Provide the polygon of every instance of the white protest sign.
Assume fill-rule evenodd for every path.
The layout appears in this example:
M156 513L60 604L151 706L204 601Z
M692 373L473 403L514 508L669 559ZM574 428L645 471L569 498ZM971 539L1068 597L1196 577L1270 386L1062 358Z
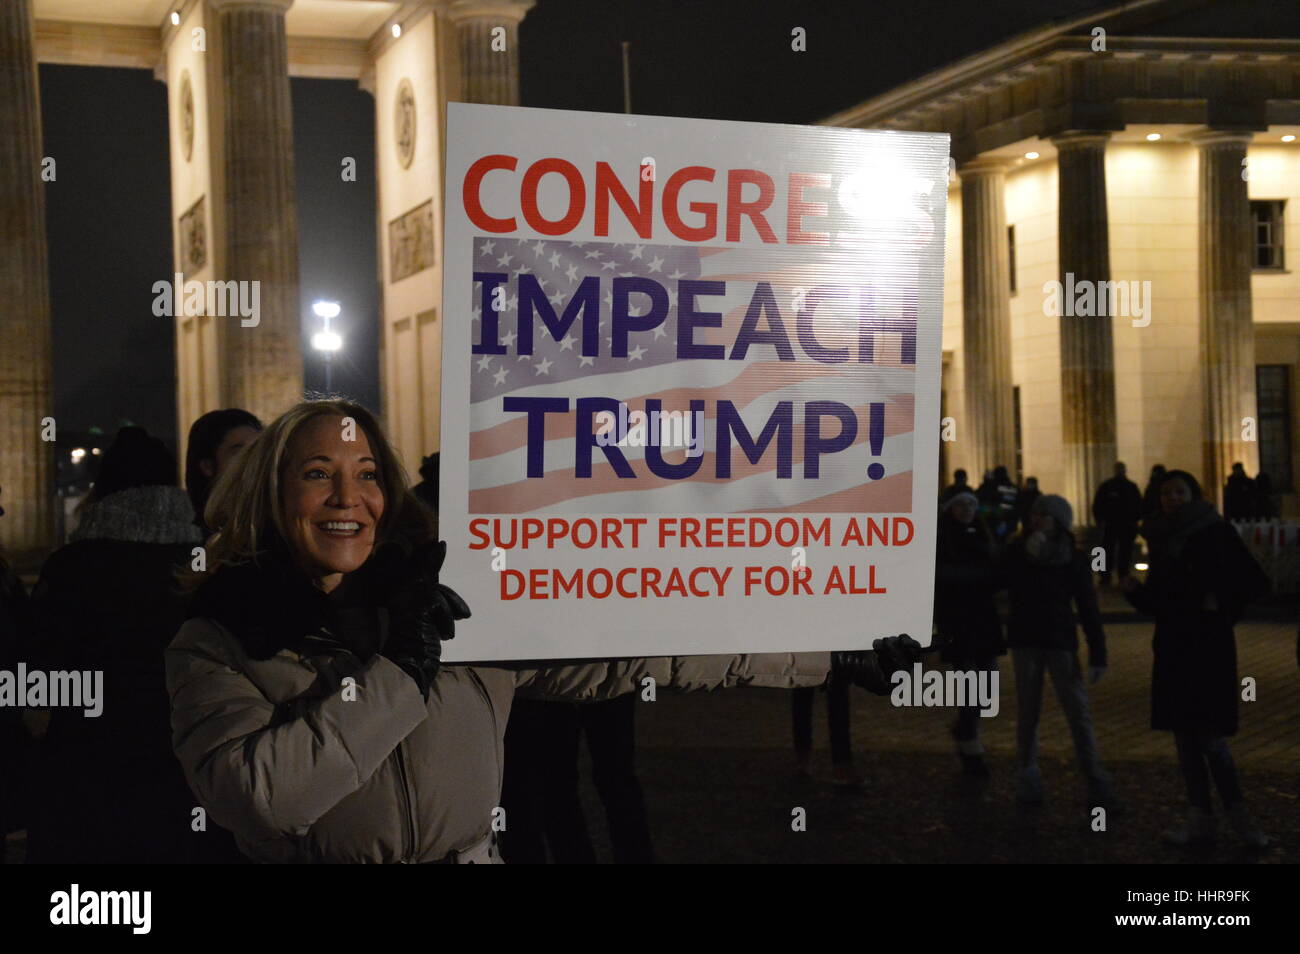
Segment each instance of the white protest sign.
M449 550L442 580L463 595L475 613L443 651L452 660L594 657L869 648L873 639L906 632L927 643L932 613L944 230L949 140L942 135L631 116L449 103L448 107L440 523Z

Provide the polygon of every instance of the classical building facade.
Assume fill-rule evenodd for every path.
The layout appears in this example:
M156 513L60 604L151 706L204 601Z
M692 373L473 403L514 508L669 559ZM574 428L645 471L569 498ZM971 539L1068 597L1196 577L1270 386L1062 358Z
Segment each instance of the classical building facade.
M0 152L9 175L0 176L0 219L4 224L0 265L0 341L0 482L6 499L5 543L20 564L53 544L52 453L41 426L52 414L49 300L42 186L38 62L144 68L167 84L175 267L167 282L183 276L174 297L179 435L184 438L193 419L213 408L239 405L269 420L301 396L303 373L289 76L353 79L375 96L383 412L408 469L439 447L443 183L441 166L447 101L518 104L517 28L532 0L7 0L0 8ZM257 319L233 314L242 283L257 283ZM186 308L188 282L201 283L202 307Z
M1300 410L1300 270L1300 39L1262 39L1259 26L1286 16L1275 3L1147 0L1042 27L825 119L836 126L947 132L955 166L948 200L943 399L957 436L941 454L946 470L966 468L973 482L997 463L1038 478L1042 489L1063 493L1082 516L1097 486L1121 459L1139 484L1156 462L1192 471L1209 490L1220 487L1235 460L1268 473L1294 515L1300 455L1292 424Z

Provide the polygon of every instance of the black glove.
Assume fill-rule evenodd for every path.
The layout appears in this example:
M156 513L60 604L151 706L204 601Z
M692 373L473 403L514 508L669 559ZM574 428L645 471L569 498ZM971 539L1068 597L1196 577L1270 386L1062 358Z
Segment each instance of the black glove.
M853 684L879 695L888 695L892 687L891 677L894 672L911 668L913 664L919 660L926 650L907 634L875 640L871 651L832 652L832 668L841 671Z
M440 541L421 546L412 553L394 580L385 603L388 613L388 633L380 653L408 673L416 682L426 700L431 686L440 666L441 640L455 638L455 620L470 618L471 612L463 599L450 588L437 582L446 552L446 543Z

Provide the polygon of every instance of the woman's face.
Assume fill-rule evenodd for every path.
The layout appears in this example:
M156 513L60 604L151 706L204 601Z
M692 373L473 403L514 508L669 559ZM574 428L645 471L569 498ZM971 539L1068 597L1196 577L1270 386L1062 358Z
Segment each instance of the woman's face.
M281 483L281 502L288 541L301 563L327 593L336 587L344 575L359 568L369 557L375 544L376 526L383 513L385 500L379 484L378 468L364 430L354 425L348 431L356 440L344 440L344 419L337 416L321 416L300 427L288 446Z
M234 428L227 432L216 449L213 459L213 473L209 475L214 478L221 476L225 471L237 453L249 444L257 437L259 432L251 426L243 425Z
M1160 498L1162 511L1167 514L1171 514L1184 505L1191 502L1193 498L1192 490L1186 482L1180 478L1174 478L1166 481L1161 487Z
M955 520L962 524L971 524L976 516L976 505L968 499L963 499L952 504L949 510Z

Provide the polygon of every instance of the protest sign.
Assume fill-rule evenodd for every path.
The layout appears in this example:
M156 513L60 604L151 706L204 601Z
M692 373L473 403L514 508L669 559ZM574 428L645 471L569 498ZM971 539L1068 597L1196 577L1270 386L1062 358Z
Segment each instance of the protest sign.
M475 616L443 650L448 659L555 658L869 648L874 638L908 632L927 643L932 610L945 202L949 140L943 135L600 114L449 103L446 184L440 527L449 549L443 580L465 596Z

